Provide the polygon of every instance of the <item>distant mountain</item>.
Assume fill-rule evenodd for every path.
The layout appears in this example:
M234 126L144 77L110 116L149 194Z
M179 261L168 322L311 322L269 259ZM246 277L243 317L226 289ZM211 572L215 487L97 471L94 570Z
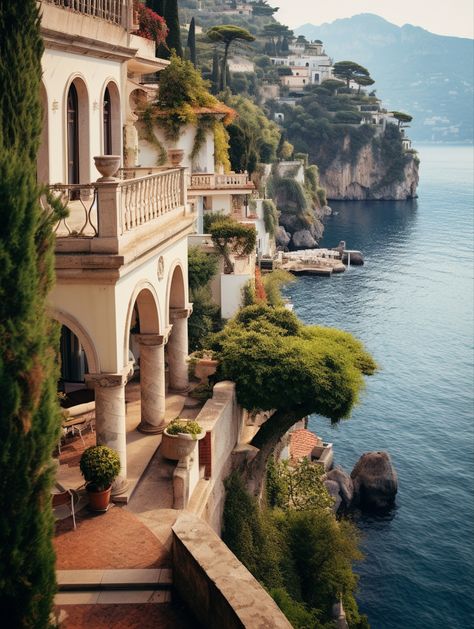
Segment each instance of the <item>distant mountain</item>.
M420 141L467 142L473 140L474 95L473 82L474 40L436 35L413 25L396 26L373 14L361 14L345 19L341 19L319 26L305 24L294 31L299 35L304 35L309 39L321 39L324 43L326 52L336 61L353 60L367 67L376 82L374 87L387 108L406 112L414 116L409 134L412 139Z

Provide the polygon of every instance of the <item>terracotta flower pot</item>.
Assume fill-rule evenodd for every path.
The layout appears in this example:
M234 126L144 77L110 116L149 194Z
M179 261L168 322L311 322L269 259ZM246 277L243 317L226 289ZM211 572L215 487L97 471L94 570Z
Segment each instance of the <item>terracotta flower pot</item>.
M94 156L94 160L96 168L102 176L98 181L114 181L115 179L114 175L116 174L119 168L121 159L121 155L101 155L99 156Z
M176 461L189 456L194 450L198 441L204 438L206 433L203 431L197 435L193 435L186 433L181 433L174 435L168 434L166 429L165 429L162 436L162 440L160 448L162 454L164 458Z
M92 511L99 512L106 512L108 508L110 501L111 490L111 486L107 489L103 491L94 491L90 486L86 486L88 494L89 500L89 506Z

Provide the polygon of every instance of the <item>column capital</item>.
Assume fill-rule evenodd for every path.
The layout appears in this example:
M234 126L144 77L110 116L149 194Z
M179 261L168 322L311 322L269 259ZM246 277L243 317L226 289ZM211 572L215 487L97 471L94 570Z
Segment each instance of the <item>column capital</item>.
M127 365L122 371L121 373L90 373L85 375L86 382L90 382L97 386L105 388L123 386L127 383L130 372L130 365Z
M157 346L167 344L169 336L171 332L172 326L168 326L163 334L161 335L153 333L147 334L137 334L135 337L139 343L139 344L149 346Z
M187 318L191 315L193 308L191 302L187 307L183 308L170 308L169 317L170 321Z

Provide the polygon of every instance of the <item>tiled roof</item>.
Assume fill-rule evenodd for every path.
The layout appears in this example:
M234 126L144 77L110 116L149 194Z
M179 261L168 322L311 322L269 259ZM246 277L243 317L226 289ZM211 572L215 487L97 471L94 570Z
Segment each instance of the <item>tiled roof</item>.
M321 440L316 435L310 431L305 429L298 429L290 432L290 444L289 442L290 459L299 459L303 457L309 457L314 447L320 444Z

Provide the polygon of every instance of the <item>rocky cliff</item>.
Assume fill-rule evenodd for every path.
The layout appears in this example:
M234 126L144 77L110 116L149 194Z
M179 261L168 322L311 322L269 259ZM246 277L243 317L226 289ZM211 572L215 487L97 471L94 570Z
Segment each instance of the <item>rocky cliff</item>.
M382 158L372 144L370 143L361 148L355 160L350 161L344 160L340 154L320 175L321 185L326 189L327 199L333 200L404 200L415 197L419 180L418 165L418 159L413 154L406 154L405 158L406 162L399 177L392 177L392 165Z

